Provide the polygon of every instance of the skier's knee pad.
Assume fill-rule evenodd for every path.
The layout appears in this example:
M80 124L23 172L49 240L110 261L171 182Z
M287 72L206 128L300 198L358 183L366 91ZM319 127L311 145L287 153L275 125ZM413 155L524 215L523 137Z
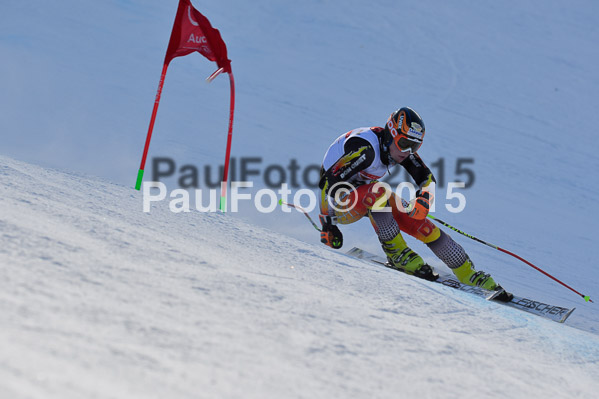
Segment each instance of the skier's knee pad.
M433 252L440 259L451 269L456 269L465 263L469 259L463 247L456 242L448 235L439 229L440 235L437 240L427 243L427 245Z

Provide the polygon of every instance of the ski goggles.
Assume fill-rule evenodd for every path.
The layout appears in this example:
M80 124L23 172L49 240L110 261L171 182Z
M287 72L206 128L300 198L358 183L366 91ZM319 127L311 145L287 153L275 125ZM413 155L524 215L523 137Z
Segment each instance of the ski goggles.
M416 139L412 139L405 136L399 136L392 139L397 148L402 152L408 152L411 154L416 153L422 144L422 141Z
M419 149L422 144L422 140L415 137L411 137L406 134L402 131L398 131L398 130L390 120L387 125L388 128L391 133L392 140L396 147L402 152L410 152L411 154L415 153ZM408 133L413 133L412 136L420 135L421 137L425 134L412 128L410 128Z

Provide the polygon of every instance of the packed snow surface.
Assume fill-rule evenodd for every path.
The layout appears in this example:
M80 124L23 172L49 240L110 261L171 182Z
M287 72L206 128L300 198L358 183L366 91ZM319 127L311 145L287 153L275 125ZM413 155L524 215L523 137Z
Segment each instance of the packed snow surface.
M599 338L595 335L423 281L240 221L226 214L171 213L166 202L143 214L138 196L127 187L37 167L2 157L0 161L0 232L3 245L0 249L0 396L7 398L32 397L48 398L115 397L129 398L342 397L592 397L599 387Z

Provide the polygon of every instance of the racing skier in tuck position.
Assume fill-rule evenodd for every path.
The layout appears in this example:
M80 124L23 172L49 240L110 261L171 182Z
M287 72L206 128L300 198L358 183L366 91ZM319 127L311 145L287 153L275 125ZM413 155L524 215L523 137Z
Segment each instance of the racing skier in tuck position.
M353 223L365 216L369 217L388 260L387 266L429 280L435 280L439 275L415 252L409 248L402 236L402 231L426 244L438 258L442 260L462 283L490 290L502 290L489 274L475 270L473 263L462 247L426 217L433 200L431 186L435 181L434 176L417 153L425 134L425 126L420 116L412 108L404 107L392 113L385 127L361 128L352 130L340 136L331 144L324 157L319 185L321 192L320 210L321 214L319 218L322 225L321 242L335 249L342 248L343 236L337 225ZM408 204L393 193L388 192L376 182L385 175L388 169L399 165L404 167L412 177L418 187L415 200ZM497 299L509 301L511 294L503 293ZM380 210L381 205L391 208L391 212Z

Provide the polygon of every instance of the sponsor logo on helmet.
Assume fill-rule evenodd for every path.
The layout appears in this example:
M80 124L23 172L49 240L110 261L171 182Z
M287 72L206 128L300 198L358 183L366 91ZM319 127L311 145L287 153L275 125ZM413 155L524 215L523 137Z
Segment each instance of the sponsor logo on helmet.
M401 110L399 116L398 120L397 129L403 133L407 135L409 128L407 124L407 120L404 118L407 118L405 110Z
M392 137L396 137L398 134L397 130L396 129L393 124L393 122L390 118L387 123L387 127L388 127L390 132L391 132Z
M403 126L403 124L405 113L402 111L400 114L400 116L398 120L397 126L398 128Z
M423 136L423 133L415 130L411 128L408 131L408 135L414 138L416 138L420 140L422 140Z
M412 126L408 131L408 135L415 138L422 140L423 138L424 132L423 134L421 125L415 122L412 122Z

